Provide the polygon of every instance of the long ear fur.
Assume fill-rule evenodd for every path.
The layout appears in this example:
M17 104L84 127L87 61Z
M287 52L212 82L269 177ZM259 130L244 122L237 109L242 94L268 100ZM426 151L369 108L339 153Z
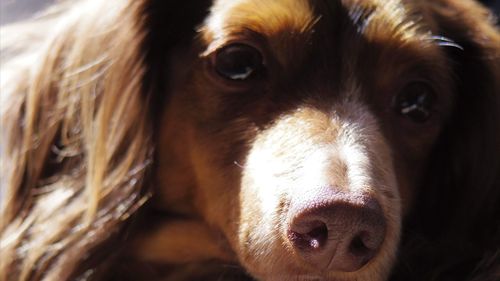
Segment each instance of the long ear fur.
M102 278L120 252L120 242L128 232L131 218L151 195L152 190L147 189L148 171L153 158L155 115L166 95L164 70L169 50L180 41L191 39L209 4L209 0L179 1L145 0L141 1L123 0L111 1L65 1L48 11L45 17L1 29L1 126L0 145L2 160L0 179L0 280L94 280Z
M144 36L140 21L142 8L141 1L82 1L60 7L45 18L38 21L5 28L2 32L2 53L10 56L3 59L1 78L1 144L2 165L1 169L0 280L69 280L81 275L87 278L98 271L99 258L106 258L109 254L101 252L102 257L96 257L93 252L105 242L110 242L123 227L131 214L146 201L148 196L142 188L146 168L151 160L151 144L147 97L142 94L142 80L145 73L141 51ZM30 35L43 32L44 37Z
M486 281L500 280L500 84L500 33L493 23L493 18L486 10L473 1L442 0L425 3L427 16L435 21L437 28L434 32L453 41L462 48L451 47L448 51L455 73L456 89L456 104L455 111L436 148L429 167L429 178L422 188L414 215L406 229L407 242L403 249L402 264L409 263L407 276L403 280L463 280Z

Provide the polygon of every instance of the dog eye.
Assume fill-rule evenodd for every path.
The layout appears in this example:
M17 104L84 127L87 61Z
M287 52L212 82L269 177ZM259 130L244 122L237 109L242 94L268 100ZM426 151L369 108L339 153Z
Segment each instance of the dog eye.
M251 46L243 44L232 44L221 49L216 53L214 65L216 72L221 76L228 79L236 81L243 81L248 79L257 73L263 66L263 61L260 52Z
M417 123L423 123L427 121L431 116L432 110L432 106L434 102L435 98L434 92L428 84L423 82L413 82L404 87L403 90L395 97L394 104L394 108L398 114L400 114L408 118Z

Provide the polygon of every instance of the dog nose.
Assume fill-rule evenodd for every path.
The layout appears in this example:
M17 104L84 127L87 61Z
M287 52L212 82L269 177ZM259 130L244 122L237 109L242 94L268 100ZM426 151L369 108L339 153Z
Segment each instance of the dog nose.
M320 202L308 203L304 208L293 208L300 210L292 214L288 230L288 238L295 250L311 265L319 270L323 270L347 272L353 272L359 270L373 258L379 251L384 240L386 228L386 223L379 203L372 198L360 200L350 200L336 199Z

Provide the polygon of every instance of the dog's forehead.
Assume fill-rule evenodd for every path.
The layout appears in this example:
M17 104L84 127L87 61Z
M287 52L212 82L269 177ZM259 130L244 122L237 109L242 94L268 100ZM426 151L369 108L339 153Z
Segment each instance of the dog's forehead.
M222 37L248 30L258 33L270 38L282 35L294 36L306 35L314 30L316 26L328 24L330 29L334 29L339 24L347 20L364 36L374 39L377 37L391 35L394 39L403 41L420 38L422 34L420 22L421 18L412 15L414 6L418 6L418 2L395 0L262 0L216 0L212 6L210 16L205 23L204 30L211 39Z
M220 0L215 2L211 10L211 15L206 24L210 32L214 33L214 36L224 36L231 32L236 33L244 29L248 29L269 37L285 31L292 33L298 32L301 33L307 32L311 28L317 17L308 0L275 0L271 1L267 0Z

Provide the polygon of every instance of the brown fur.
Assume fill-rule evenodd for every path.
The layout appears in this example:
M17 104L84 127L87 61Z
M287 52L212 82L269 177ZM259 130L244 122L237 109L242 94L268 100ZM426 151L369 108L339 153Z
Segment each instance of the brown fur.
M117 1L64 2L37 20L2 28L1 119L0 280L240 280L247 277L262 280L424 280L491 281L500 279L500 101L500 34L485 9L470 0L408 1L231 0L205 1ZM347 194L360 192L379 201L387 224L386 237L378 255L358 272L314 272L293 248L284 234L294 202L312 200L317 188L327 185ZM262 75L238 84L223 79L213 71L213 55L232 42L242 42L257 48L264 57L266 70ZM393 97L408 81L427 80L439 97L432 120L419 126L395 114L390 107Z

